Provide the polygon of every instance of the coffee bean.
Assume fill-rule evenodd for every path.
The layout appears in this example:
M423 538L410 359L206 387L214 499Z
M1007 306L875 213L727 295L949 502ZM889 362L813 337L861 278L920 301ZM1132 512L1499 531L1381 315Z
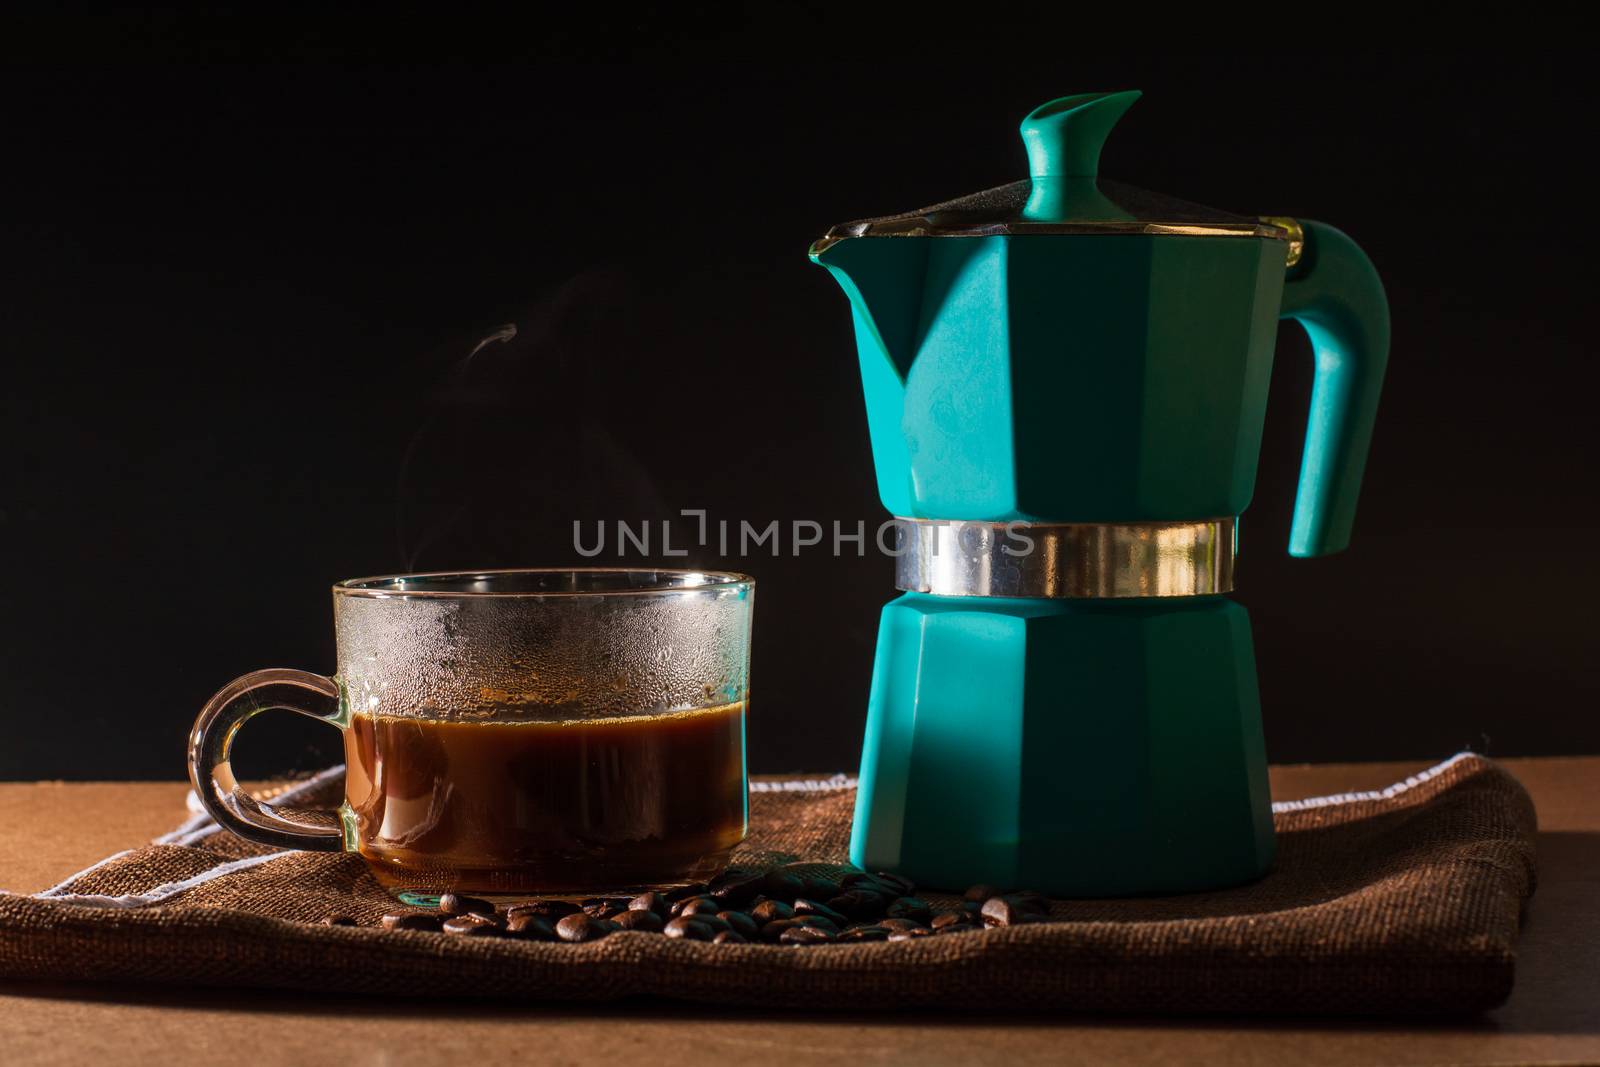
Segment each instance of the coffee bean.
M499 924L493 920L478 914L469 913L454 916L444 922L442 928L445 933L457 935L482 937L487 936L497 936L501 933Z
M824 904L808 898L798 898L794 904L794 911L797 916L804 915L816 915L828 919L837 925L842 927L850 921L843 915Z
M742 944L747 943L748 939L735 930L730 929L716 934L711 941L716 944Z
M615 928L614 924L606 920L598 920L583 912L577 912L564 917L556 923L555 931L560 940L576 943L586 942L603 937Z
M824 916L823 915L797 915L791 922L796 925L815 926L833 933L838 933L845 924L835 921Z
M968 887L963 894L963 901L981 904L991 898L1002 895L1002 890L990 885L981 883Z
M624 930L655 933L661 932L664 926L664 920L654 912L646 909L630 909L619 914L612 920L617 927Z
M811 899L824 900L839 893L842 890L837 878L820 872L812 871L801 875L805 890L803 895Z
M629 901L628 906L629 910L642 910L651 912L664 920L669 914L670 905L659 892L647 892L635 897Z
M767 873L764 880L764 892L772 898L783 901L791 901L804 894L806 887L805 881L796 875L781 868L777 868Z
M697 917L681 915L665 923L663 933L669 937L697 941L711 941L717 934L710 925L702 921Z
M948 924L939 928L934 929L934 933L941 935L980 930L982 927L974 923L965 921Z
M385 930L428 931L438 931L440 927L440 920L434 915L412 913L408 914L390 914L382 917L381 924Z
M987 926L1010 926L1032 921L1039 921L1047 917L1047 913L1041 909L1035 900L1017 895L1006 895L991 898L984 903L981 912L982 922Z
M873 925L853 928L841 933L836 940L840 942L874 942L888 940L892 930L882 926Z
M929 924L933 929L940 929L955 924L968 922L966 912L946 912L933 916Z
M709 887L704 883L693 883L671 889L663 893L662 896L666 903L671 904L690 897L704 895Z
M762 941L773 943L777 942L782 933L788 929L801 924L796 918L786 918L771 921L761 926L758 935Z
M846 892L857 890L875 893L889 900L907 894L903 887L909 884L906 880L897 878L893 882L887 881L880 875L861 872L854 872L842 878L841 889Z
M681 916L705 924L715 933L732 928L730 924L717 914L700 913L692 916Z
M438 908L440 913L447 916L461 915L473 912L478 912L492 915L496 910L493 903L479 898L448 892L440 896Z
M931 908L927 901L916 897L901 897L890 903L887 910L888 918L906 918L921 923L927 923L931 916Z
M876 924L894 931L901 932L923 928L923 924L909 918L895 917L882 920Z
M857 889L848 890L826 901L828 907L852 920L858 921L878 918L884 915L888 901L884 895L867 889Z
M931 936L935 935L935 931L929 928L920 926L909 929L896 931L890 934L888 940L892 942L897 941L902 941Z
M327 926L353 927L359 925L355 919L351 917L342 915L330 915L321 920L321 924Z
M719 911L724 910L724 906L713 897L702 895L676 902L672 907L673 916L686 915L715 914Z
M759 924L749 915L743 912L732 910L727 910L717 913L716 917L725 922L730 929L746 938L752 938L756 936L759 930Z
M878 872L873 876L893 891L890 895L895 896L910 896L914 894L916 887L914 882L904 876L890 872Z
M778 938L779 943L805 945L827 943L836 941L836 934L819 926L809 925L797 925L784 930Z
M749 912L752 919L759 925L764 925L773 921L789 919L794 916L794 910L792 906L780 900L772 899L767 899L753 906Z
M554 941L557 935L551 923L544 917L528 914L512 916L507 922L506 933L510 936L529 941Z
M563 917L581 910L578 906L570 901L558 899L554 900L537 900L516 905L507 909L506 916L508 920L519 915L536 916L546 920L552 924Z
M765 872L745 870L731 870L710 883L709 895L719 901L725 909L742 907L754 898L762 889L765 883Z
M627 910L631 902L630 898L610 897L603 898L591 898L584 900L580 906L584 912L595 918L608 918L623 911Z
M1011 925L1022 912L1015 904L1003 896L992 896L983 905L980 912L981 918L986 926L998 926Z
M789 863L768 873L769 882L776 876L786 884L798 885L798 890L794 895L822 899L837 894L840 890L840 878L852 868L811 862Z
M961 912L967 916L971 921L981 921L980 917L983 901L971 901L963 900L958 906Z

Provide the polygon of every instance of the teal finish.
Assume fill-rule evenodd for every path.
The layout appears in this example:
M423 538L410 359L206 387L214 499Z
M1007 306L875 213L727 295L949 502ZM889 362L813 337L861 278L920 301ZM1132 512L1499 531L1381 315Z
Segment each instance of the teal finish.
M1278 318L1296 318L1310 335L1318 361L1290 548L1294 556L1334 552L1347 545L1387 356L1389 316L1381 284L1365 255L1337 229L1307 222L1305 257L1286 277L1287 242L1263 236L1115 233L847 238L819 245L813 254L850 297L880 499L895 516L942 519L1063 522L1189 521L1241 514L1253 497ZM1250 627L1245 609L1221 597L1052 601L905 594L882 610L851 850L852 861L946 889L982 881L1085 896L1201 890L1257 878L1271 862L1273 838ZM1036 109L1022 124L1032 180L1022 216L1033 224L1127 219L1095 184L1101 143L1138 93L1071 96Z
M1305 221L1306 249L1284 290L1282 316L1296 319L1308 333L1315 355L1316 369L1289 547L1290 555L1304 557L1334 553L1348 546L1388 356L1390 330L1387 298L1375 269L1361 249L1342 232L1324 224Z
M850 855L852 862L872 870L895 870L927 886L957 890L975 882L1032 887L1066 897L1184 891L1245 881L1265 873L1274 847L1250 626L1245 608L1220 596L1129 601L1056 601L949 598L909 592L883 608Z
M1079 522L1185 520L1240 514L1252 500L1284 280L1285 242L1234 237L1125 235L858 239L839 242L818 256L850 293L880 494L890 512L906 517Z
M1020 130L1029 159L1031 192L1022 214L1031 221L1092 220L1104 221L1128 219L1128 215L1100 194L1095 181L1102 145L1114 124L1141 95L1137 90L1118 93L1090 93L1061 98L1037 108L1022 121Z
M816 254L850 296L880 497L891 513L907 517L1079 522L1184 520L1242 514L1253 495L1278 319L1292 316L1304 325L1316 350L1317 368L1290 549L1297 557L1325 554L1347 546L1387 358L1389 327L1385 294L1370 261L1342 232L1308 221L1304 259L1285 285L1285 243L1279 240L1161 235L855 239L840 241ZM1097 96L1091 106L1126 108L1135 94Z

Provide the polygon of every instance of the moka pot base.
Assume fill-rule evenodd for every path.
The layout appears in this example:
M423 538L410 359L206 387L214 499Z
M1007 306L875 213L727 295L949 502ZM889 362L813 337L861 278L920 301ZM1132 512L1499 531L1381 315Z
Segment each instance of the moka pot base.
M1268 870L1274 845L1249 619L1245 609L1219 595L1233 588L1234 519L1184 523L1062 524L901 520L896 582L905 594L882 609L850 858L867 869L892 869L930 886L958 889L973 882L1034 887L1058 896L1100 896L1187 891L1248 882Z

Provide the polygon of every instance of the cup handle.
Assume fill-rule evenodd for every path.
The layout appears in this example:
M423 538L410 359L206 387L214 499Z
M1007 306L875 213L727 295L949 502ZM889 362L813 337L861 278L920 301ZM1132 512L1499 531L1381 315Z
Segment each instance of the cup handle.
M189 740L188 763L191 783L205 810L223 827L243 839L283 848L320 851L343 851L345 846L343 829L303 822L252 797L239 786L231 770L230 755L234 738L245 721L262 711L281 708L321 720L343 730L346 724L340 686L334 679L300 670L277 668L252 672L231 682L208 701L197 717Z

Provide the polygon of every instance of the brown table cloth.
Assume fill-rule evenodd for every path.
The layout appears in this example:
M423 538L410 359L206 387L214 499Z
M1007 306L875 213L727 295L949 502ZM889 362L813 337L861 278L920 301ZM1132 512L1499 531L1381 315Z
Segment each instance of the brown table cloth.
M117 854L33 898L0 893L0 978L140 981L386 994L596 1001L648 995L705 1003L840 1010L922 1009L943 1012L1097 1012L1364 1014L1472 1013L1501 1004L1511 989L1519 914L1534 885L1534 807L1520 784L1488 759L1464 754L1383 791L1274 805L1280 851L1274 871L1257 883L1224 891L1159 898L1054 901L1053 922L895 942L824 946L712 945L625 931L581 946L319 925L324 916L345 913L369 924L396 907L353 855L275 851L238 841L201 816L152 844ZM807 860L843 863L855 790L842 779L804 782L768 780L753 782L750 837L735 862L751 865ZM285 795L297 804L329 803L340 792L338 774L324 774Z

